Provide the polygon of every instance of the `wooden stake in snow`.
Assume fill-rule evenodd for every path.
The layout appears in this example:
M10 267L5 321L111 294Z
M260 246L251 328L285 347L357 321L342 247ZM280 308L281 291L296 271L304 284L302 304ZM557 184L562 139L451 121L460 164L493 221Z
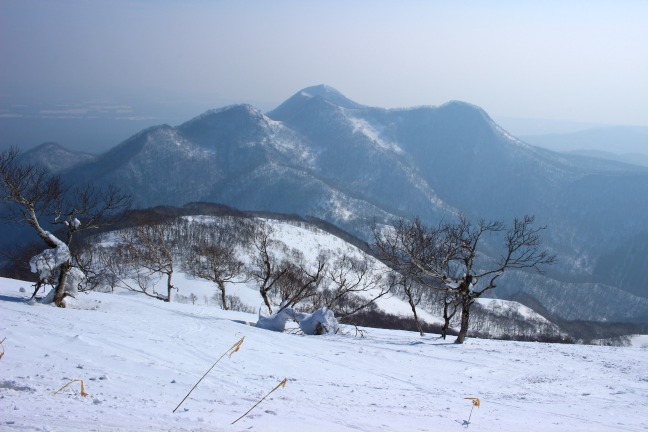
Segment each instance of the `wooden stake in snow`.
M466 422L469 423L470 423L472 412L475 406L479 408L480 406L480 402L479 398L467 397L469 398L464 398L464 399L473 401L472 402L472 405L468 421Z
M83 380L79 379L75 379L77 380L72 380L66 384L58 390L53 393L53 395L55 395L64 389L71 384L75 382L80 382L80 392L81 396L86 397L88 396L84 389L84 385Z
M189 396L198 385L216 365L225 355L229 354L230 357L239 350L245 338L243 337L217 359L215 363L205 373L191 389L178 405L176 407L173 411L174 414L181 405Z
M279 388L281 387L285 387L285 386L287 382L287 378L284 378L280 383L267 394L260 400L251 408L244 414L240 417L231 423L232 425L234 424L246 416L257 406L262 402L271 394Z
M1 342L0 340L0 348L1 350L0 354L0 358L1 360L4 355L5 351L4 350L3 342L7 339L5 338L3 338Z

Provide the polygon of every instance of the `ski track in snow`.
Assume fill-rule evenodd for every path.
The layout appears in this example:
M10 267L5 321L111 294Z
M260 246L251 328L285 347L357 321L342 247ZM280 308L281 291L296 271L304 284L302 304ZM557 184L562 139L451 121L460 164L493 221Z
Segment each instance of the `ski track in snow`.
M246 430L269 431L301 430L316 431L440 431L465 430L494 431L639 431L648 429L648 354L645 347L626 348L511 342L470 339L462 346L430 336L420 337L414 332L367 329L366 338L355 337L355 329L347 327L342 335L310 337L270 332L237 323L232 320L254 321L254 315L222 311L214 306L171 304L131 294L83 294L67 309L23 302L19 287L29 288L26 282L0 279L0 339L6 337L0 368L0 430L19 431L239 431ZM174 415L172 411L208 368L241 337L246 337L240 351L221 360ZM285 378L289 378L285 388L280 388L235 425L231 424ZM52 393L73 379L83 379L88 397L79 396L79 383L74 383L56 395ZM470 425L465 424L472 406L466 397L480 397L482 407L473 409Z

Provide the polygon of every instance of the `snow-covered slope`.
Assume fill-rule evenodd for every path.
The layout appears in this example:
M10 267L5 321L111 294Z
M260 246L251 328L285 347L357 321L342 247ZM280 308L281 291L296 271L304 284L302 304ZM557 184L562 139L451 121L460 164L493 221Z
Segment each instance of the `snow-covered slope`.
M367 262L370 275L365 278L386 276L390 269L373 257L364 253L355 246L334 235L307 223L301 222L256 218L248 222L267 225L271 230L269 251L279 259L286 256L286 250L297 251L303 258L303 263L307 269L316 265L318 256L325 255L330 266L337 259L344 257ZM191 302L198 304L218 304L217 288L213 283L186 275L180 264L176 264L173 284L177 289L174 293L172 300L186 303ZM227 283L227 293L236 297L241 301L240 308L245 310L258 311L264 302L254 281L244 282L243 274L236 283ZM413 314L407 302L393 295L380 297L376 302L377 307L384 312L397 316L409 317ZM429 324L441 324L443 319L419 307L417 311L421 320ZM219 218L210 216L188 216L183 218L191 223L202 224L218 223ZM246 264L250 263L252 252L239 249L239 258ZM155 291L165 292L166 280L161 277L155 284ZM106 233L103 242L108 247L114 244L115 233ZM358 294L368 298L378 295L379 290L371 287L366 293L362 292ZM354 275L348 274L347 279L355 281ZM180 257L176 257L176 263L181 261ZM322 282L325 287L330 282Z
M424 430L463 431L471 414L469 429L484 431L639 431L648 429L648 357L645 346L626 348L493 341L469 339L465 345L448 344L434 336L419 337L416 333L367 329L364 337L357 337L354 328L344 330L341 334L317 337L275 333L236 323L255 319L253 315L222 311L216 307L165 303L136 295L91 293L83 294L66 309L25 302L20 287L30 288L23 282L0 278L0 334L4 355L0 360L0 429L8 431L238 431L247 430L270 431L300 430L319 431L401 431ZM241 338L245 338L239 352L220 361L174 414L175 407L216 360ZM285 378L287 382L235 425L230 425ZM78 381L54 395L64 384L81 379L88 396L82 398ZM482 405L471 412L472 404L466 397L478 397Z
M517 302L498 299L480 298L475 301L473 308L470 330L475 334L495 338L509 338L514 337L519 339L544 340L540 337L552 338L556 340L560 337L566 335L558 326L531 309Z
M297 251L303 259L303 265L313 272L319 255L327 256L329 266L338 259L344 257L367 262L370 274L365 280L375 277L383 277L389 272L389 268L372 256L364 253L357 247L337 236L305 222L293 220L281 220L262 218L245 219L245 221L259 226L262 224L270 228L272 242L269 249L277 258L286 257L286 250ZM520 340L556 340L565 334L560 328L529 308L517 302L495 299L479 298L474 306L469 336L476 335L480 337L509 338ZM219 296L214 284L205 280L193 278L184 272L181 265L183 251L177 251L178 255L175 259L176 265L173 278L173 285L177 288L171 300L186 303L219 305ZM258 311L264 302L254 281L242 281L246 278L242 274L236 283L227 283L227 293L240 299L239 310ZM412 310L406 300L393 293L377 299L376 304L380 311L397 317L412 318ZM423 301L417 307L417 314L423 322L435 325L443 325L441 305ZM185 216L180 218L193 224L204 224L215 230L214 225L222 222L221 218L214 216ZM246 265L250 263L252 251L239 247L239 257ZM160 278L155 284L155 290L161 294L166 291L166 278ZM112 246L115 233L103 234L103 243L108 246ZM459 315L452 322L452 326L458 331ZM371 289L366 295L377 295L378 289ZM330 286L331 282L325 278L322 287ZM356 276L349 274L347 279L352 280ZM190 245L186 245L186 249L190 250ZM275 299L277 306L280 299Z

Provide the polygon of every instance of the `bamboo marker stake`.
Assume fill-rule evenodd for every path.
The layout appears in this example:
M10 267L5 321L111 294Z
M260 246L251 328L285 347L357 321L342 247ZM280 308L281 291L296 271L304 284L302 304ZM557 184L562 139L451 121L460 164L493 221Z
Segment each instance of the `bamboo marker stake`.
M53 393L53 395L55 395L64 389L71 384L75 382L80 382L80 392L81 396L86 397L89 395L85 392L83 380L79 379L75 379L77 380L72 380L66 384L58 390Z
M467 423L470 423L471 416L474 408L475 406L479 408L480 406L480 402L479 398L467 397L469 398L464 398L464 399L473 401L472 402L472 405L471 409Z
M251 408L244 414L240 417L231 423L232 425L234 424L246 416L256 407L268 397L268 396L281 387L285 387L285 386L287 382L287 378L284 378L280 383L267 394L260 400Z
M189 396L198 385L216 365L225 355L229 354L230 358L234 353L238 352L243 342L245 337L243 337L217 359L214 364L205 373L191 389L178 405L176 407L173 411L174 414L181 405Z

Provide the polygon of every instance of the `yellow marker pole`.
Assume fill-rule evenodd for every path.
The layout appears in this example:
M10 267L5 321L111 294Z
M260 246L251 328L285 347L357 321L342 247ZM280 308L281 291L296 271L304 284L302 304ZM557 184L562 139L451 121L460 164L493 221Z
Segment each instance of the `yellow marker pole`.
M472 413L475 406L479 408L480 406L480 402L479 398L467 397L469 398L464 398L464 399L473 401L472 402L472 405L468 421L467 421L469 424L471 417Z
M80 382L81 396L86 397L88 396L84 389L84 385L83 380L79 379L75 379L77 380L72 380L66 384L58 390L53 393L53 395L55 395L64 389L71 384L75 382Z
M251 408L244 414L230 424L234 424L246 416L257 406L262 402L271 394L279 388L281 387L285 387L285 386L287 382L287 378L284 378L278 385L267 394L260 400Z
M174 414L181 405L189 396L198 385L216 365L225 355L229 354L230 358L234 353L238 352L245 338L243 337L217 359L216 361L209 369L198 381L191 389L188 393L176 407L173 411Z

